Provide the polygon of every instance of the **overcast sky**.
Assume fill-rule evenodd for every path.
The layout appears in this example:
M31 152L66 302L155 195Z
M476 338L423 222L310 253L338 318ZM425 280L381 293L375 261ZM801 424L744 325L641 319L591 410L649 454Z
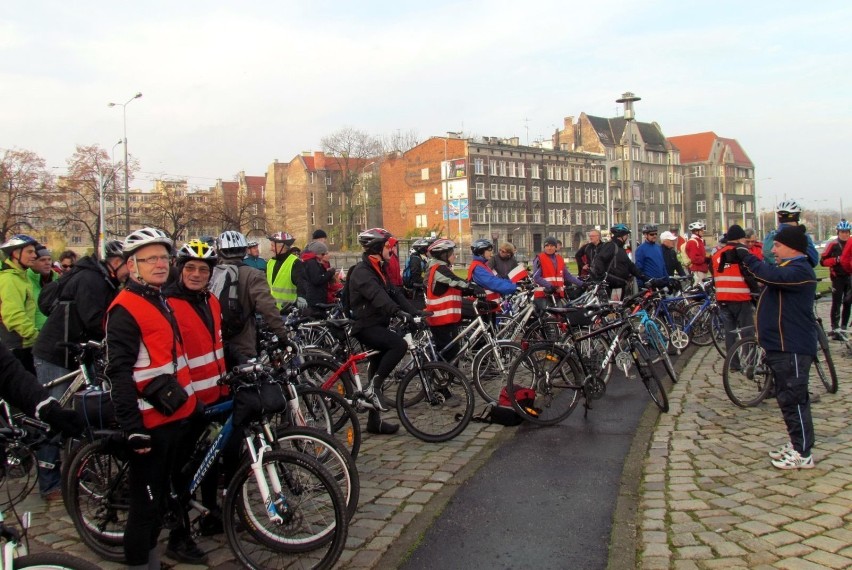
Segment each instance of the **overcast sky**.
M622 112L614 101L626 90L643 98L635 105L637 120L658 122L667 136L709 131L738 140L756 166L761 205L770 206L776 197L801 198L807 208L838 209L842 197L847 216L852 206L848 177L834 172L848 161L852 84L852 2L645 1L435 1L421 5L412 2L166 1L124 2L5 0L0 20L0 147L34 150L53 167L63 167L77 144L99 144L109 152L122 137L122 109L107 107L108 102L124 103L139 91L145 95L126 106L128 147L142 166L133 187L150 188L155 177L187 177L193 185L211 186L216 178L231 179L240 171L262 176L273 159L288 161L299 152L319 149L321 138L346 125L377 135L414 131L422 140L454 130L481 136L520 137L522 143L549 136L565 117L585 113L609 117Z

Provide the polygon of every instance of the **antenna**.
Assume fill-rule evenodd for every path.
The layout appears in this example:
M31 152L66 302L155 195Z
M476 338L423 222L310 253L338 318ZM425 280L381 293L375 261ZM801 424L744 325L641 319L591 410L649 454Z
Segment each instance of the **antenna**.
M525 123L526 137L526 146L529 146L529 121L531 121L527 118L524 118L523 121Z

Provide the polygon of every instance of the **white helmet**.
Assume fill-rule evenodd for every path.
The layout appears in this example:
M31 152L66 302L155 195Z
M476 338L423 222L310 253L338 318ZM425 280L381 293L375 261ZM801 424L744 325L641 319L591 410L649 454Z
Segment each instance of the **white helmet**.
M794 200L784 200L778 204L776 209L776 213L781 213L798 214L802 212L801 206Z
M696 221L690 224L689 223L688 229L691 231L702 230L706 229L706 227L704 223Z
M218 249L220 252L223 250L244 249L248 247L247 241L244 235L240 232L228 230L222 233L218 239Z
M146 246L154 244L161 244L166 246L170 254L173 252L173 242L165 232L156 228L146 227L133 232L126 237L123 244L123 254L125 258L129 258L139 249Z

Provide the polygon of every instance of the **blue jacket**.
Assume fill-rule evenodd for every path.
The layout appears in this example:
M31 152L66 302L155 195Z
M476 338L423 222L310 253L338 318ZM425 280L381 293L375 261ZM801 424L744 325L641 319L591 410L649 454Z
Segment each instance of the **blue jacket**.
M766 285L759 298L757 312L758 342L765 350L787 352L815 356L817 351L817 325L813 310L817 284L816 276L807 256L803 255L788 259L783 259L776 265L760 261L756 256L749 254L744 258L743 263L746 267L758 280Z
M774 237L784 226L793 225L786 223L779 223L778 228L769 232L765 238L763 244L764 261L768 263L774 264L776 260L774 255L771 250L774 244ZM808 242L807 257L812 267L819 265L819 256L816 250L810 234L806 234Z
M644 241L636 250L636 255L635 262L638 268L646 275L651 278L660 278L669 276L667 272L661 244Z
M508 295L516 292L517 288L516 284L507 279L499 277L479 266L473 270L472 281L482 287L503 295ZM473 260L479 261L484 264L488 264L487 260L481 256L473 256Z

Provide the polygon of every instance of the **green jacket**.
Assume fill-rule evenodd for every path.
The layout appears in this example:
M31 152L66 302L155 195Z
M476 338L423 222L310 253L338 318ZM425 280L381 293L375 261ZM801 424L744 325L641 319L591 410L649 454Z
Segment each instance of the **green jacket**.
M6 259L0 267L0 322L0 340L10 349L31 348L35 342L38 332L35 322L35 314L37 309L35 296L25 270L14 262Z
M36 329L40 332L47 319L47 315L43 314L38 307L38 301L43 287L42 282L41 275L29 268L27 270L27 275L31 283L34 296L36 303L36 308L35 319ZM51 270L51 277L50 281L55 281L59 279L59 275L55 272Z

